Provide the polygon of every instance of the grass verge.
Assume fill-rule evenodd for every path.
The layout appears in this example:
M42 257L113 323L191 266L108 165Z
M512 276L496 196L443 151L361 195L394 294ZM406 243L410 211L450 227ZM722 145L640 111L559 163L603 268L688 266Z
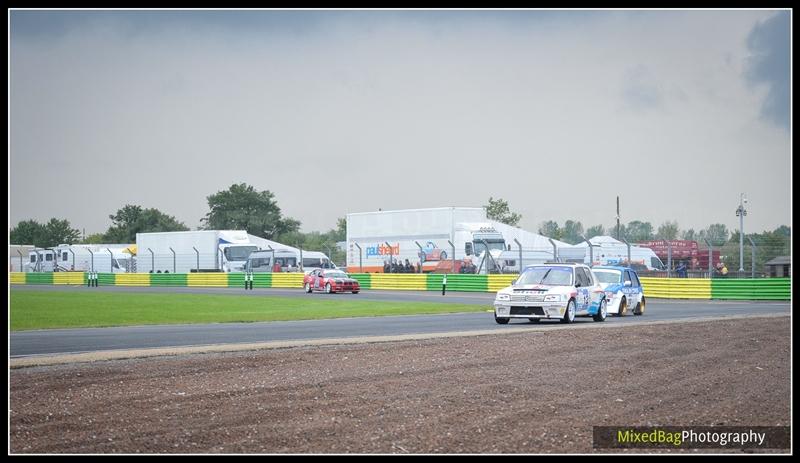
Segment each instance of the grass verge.
M463 312L482 312L486 308L478 305L413 302L391 302L336 300L336 295L310 295L306 298L292 298L268 296L259 297L247 296L194 294L80 293L28 291L16 288L10 291L10 318L12 331L41 329L120 326L158 324L276 321L371 316L429 314Z

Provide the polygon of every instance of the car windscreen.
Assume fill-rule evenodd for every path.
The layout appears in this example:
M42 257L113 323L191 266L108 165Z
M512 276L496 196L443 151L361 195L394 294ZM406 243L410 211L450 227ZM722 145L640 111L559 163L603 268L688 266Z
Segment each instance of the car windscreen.
M593 270L593 272L600 283L608 283L610 284L621 283L621 278L622 272L615 270Z
M535 284L554 285L561 285L566 286L572 284L572 268L568 267L544 266L539 267L534 267L526 269L517 281L516 285L531 285Z
M325 271L324 276L328 278L348 278L347 274L343 272L326 272Z

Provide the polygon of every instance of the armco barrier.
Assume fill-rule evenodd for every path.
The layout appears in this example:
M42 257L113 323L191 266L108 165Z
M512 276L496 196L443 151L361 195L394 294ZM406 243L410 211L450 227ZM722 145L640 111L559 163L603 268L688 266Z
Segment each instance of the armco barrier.
M115 285L126 286L151 286L151 274L146 274L133 273L129 274L119 274L115 281Z
M646 297L656 298L691 299L786 300L791 300L791 278L735 279L698 279L641 277ZM147 273L120 274L100 273L97 278L100 285L140 286L171 286L244 287L244 273L151 274ZM441 291L444 274L396 274L368 273L364 274L351 274L360 284L363 289L421 290ZM451 274L447 277L447 291L493 292L509 285L517 275L477 275ZM9 281L12 285L33 284L86 285L87 274L81 272L32 273L10 272ZM302 288L303 275L298 273L254 273L253 286L259 288Z
M26 279L25 284L53 284L53 273L26 273Z
M791 299L791 278L766 278L762 279L711 279L711 290L713 299L767 300L787 300Z
M358 281L361 289L371 289L371 274L367 273L365 274L350 274L350 276Z
M301 273L272 273L271 287L280 288L301 288L303 285L303 278L305 276Z
M490 274L492 275L488 275L488 291L495 292L508 286L519 276L516 274L500 274L496 275Z
M149 286L187 286L187 274L172 274L164 273L160 274L157 273L153 274L149 274ZM118 282L120 277L127 274L118 274L117 279ZM135 273L130 275L136 275Z
M371 275L371 289L388 289L411 290L418 290L425 291L427 288L427 274L389 274L377 273Z
M187 275L187 286L224 287L228 287L228 273L191 273Z
M447 274L447 291L457 291L484 292L488 291L488 279L486 275ZM442 285L443 275L439 274L428 274L427 289L432 290L442 290Z
M83 272L60 272L56 273L53 273L53 284L60 285L82 285L85 283L84 274Z
M692 299L711 299L711 285L710 280L705 279L665 278L640 277L643 288L646 297L659 298Z

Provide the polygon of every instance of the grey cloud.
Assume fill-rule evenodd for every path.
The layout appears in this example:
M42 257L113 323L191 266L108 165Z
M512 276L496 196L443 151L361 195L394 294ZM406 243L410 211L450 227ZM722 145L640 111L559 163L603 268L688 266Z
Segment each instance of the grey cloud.
M790 16L788 11L782 11L755 25L749 35L747 41L747 46L751 54L746 63L745 78L753 86L764 84L769 88L761 109L761 117L775 124L788 129L789 123L789 108L790 98L789 94L790 32Z
M627 70L623 82L622 96L626 106L634 110L643 111L661 107L663 98L662 91L655 81L655 78L646 66L640 64Z

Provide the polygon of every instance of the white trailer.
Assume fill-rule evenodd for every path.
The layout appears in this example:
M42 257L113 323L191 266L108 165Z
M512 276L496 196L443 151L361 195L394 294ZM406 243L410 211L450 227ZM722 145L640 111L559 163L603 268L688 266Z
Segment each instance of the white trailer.
M252 242L246 231L236 230L202 230L198 231L137 233L137 273L176 273L205 272L243 272L244 265L250 253L259 249L259 245Z
M52 248L35 248L29 252L29 258L25 271L31 272L78 271L87 272L91 271L103 273L126 273L131 271L134 264L132 255L130 251L131 244L62 244Z
M588 265L623 265L642 266L649 270L664 270L665 266L652 249L633 245L630 248L630 262L628 258L628 248L626 244L609 236L599 236L588 239L593 244L590 253L589 246L585 241L572 246L559 247L559 255L562 261L584 263Z
M497 254L505 249L505 242L502 235L495 230L487 219L483 208L446 207L440 208L383 211L347 214L347 270L351 272L383 272L385 263L392 261L406 262L422 266L423 271L432 271L443 261L458 261L471 257L477 267L483 261L492 262L483 255L487 247ZM481 270L485 272L487 265Z

